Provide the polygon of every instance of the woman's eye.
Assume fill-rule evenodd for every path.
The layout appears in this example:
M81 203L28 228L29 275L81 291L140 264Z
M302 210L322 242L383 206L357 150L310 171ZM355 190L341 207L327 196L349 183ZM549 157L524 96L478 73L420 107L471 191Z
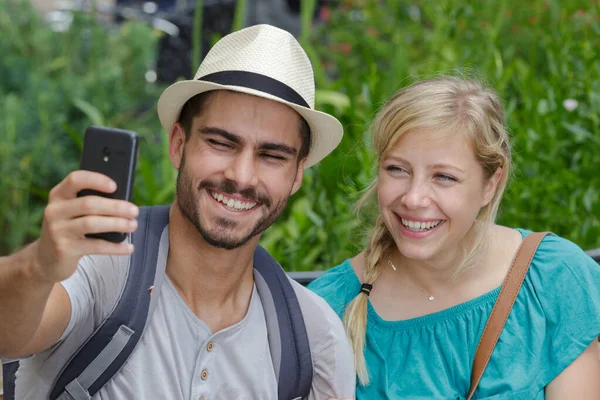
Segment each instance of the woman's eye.
M436 174L436 178L437 178L442 181L450 183L457 182L457 179L451 176L444 174Z
M393 172L391 173L398 172L403 172L407 171L403 168L398 166L392 165L390 165L385 168L388 172Z

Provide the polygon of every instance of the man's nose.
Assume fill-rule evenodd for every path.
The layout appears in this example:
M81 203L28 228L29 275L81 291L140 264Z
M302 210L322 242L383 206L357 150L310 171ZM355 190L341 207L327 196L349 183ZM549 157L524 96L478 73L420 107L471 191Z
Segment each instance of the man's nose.
M256 160L253 153L246 151L242 151L233 158L231 160L225 172L225 178L236 183L239 189L242 189L250 187L255 187L258 183L257 169L255 164Z

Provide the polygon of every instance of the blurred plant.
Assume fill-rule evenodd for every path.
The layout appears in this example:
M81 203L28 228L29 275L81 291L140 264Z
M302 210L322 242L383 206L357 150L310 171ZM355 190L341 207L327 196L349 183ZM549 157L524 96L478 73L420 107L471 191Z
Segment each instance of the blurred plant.
M482 79L497 89L506 102L507 122L512 132L516 172L505 195L500 217L501 224L555 232L586 248L600 247L600 53L597 40L600 33L599 2L542 0L525 3L508 0L481 2L439 0L411 1L341 0L319 10L324 23L318 24L313 20L316 0L302 1L302 31L300 39L313 63L316 80L316 107L337 116L346 129L342 144L322 162L306 171L302 187L291 199L282 217L264 235L261 241L288 270L326 269L354 254L362 247L362 231L370 222L352 215L353 204L375 174L368 136L369 122L382 104L395 90L424 77L450 73ZM144 75L155 56L156 33L142 23L126 23L113 32L95 22L92 15L77 13L68 32L54 32L42 23L25 0L0 1L0 157L0 229L4 234L0 240L0 254L6 254L37 236L48 190L77 166L84 129L92 123L135 130L142 136L133 201L140 205L165 204L173 200L176 172L168 160L167 137L157 119L154 106L163 87L146 82ZM233 29L239 28L246 1L239 1Z
M73 19L67 31L56 32L43 22L28 0L7 0L0 3L0 50L4 56L0 58L0 147L1 167L0 189L4 195L0 197L0 232L7 233L0 238L0 256L9 253L38 236L49 190L78 166L85 128L93 124L135 130L141 136L133 200L137 205L169 204L173 199L177 172L170 163L168 155L168 138L158 120L155 109L158 98L164 88L149 76L156 57L158 35L145 21L130 21L113 29L99 23L93 13L73 12ZM247 1L238 1L233 28L240 28ZM211 37L213 43L219 37Z
M315 66L318 108L335 114L345 126L345 136L341 146L317 166L308 171L303 187L291 201L286 215L264 235L263 243L290 269L326 269L359 251L362 246L360 231L369 224L368 219L358 221L350 212L357 196L374 175L373 156L369 151L368 124L380 106L392 93L416 80L441 74L453 74L482 80L497 89L506 102L507 119L513 138L515 173L503 201L499 223L536 230L551 230L577 243L585 249L600 247L600 123L600 57L597 41L600 30L598 4L586 1L536 1L525 4L507 0L480 3L454 0L400 1L355 0L335 2L335 6L320 11L328 22L317 27L304 20L302 39ZM307 1L305 18L310 15L312 3Z
M150 183L162 189L175 179L161 171L163 147L162 132L154 111L159 89L145 81L145 73L152 60L156 38L150 28L141 23L128 23L112 34L94 21L92 14L75 13L70 29L65 32L55 32L43 23L27 1L9 0L0 3L0 48L3 55L0 59L0 156L2 160L0 184L0 228L3 233L0 243L0 254L5 254L24 244L39 234L41 217L49 189L77 167L85 128L92 124L121 127L138 131L143 138L138 176L135 197L146 203L161 200L148 188Z

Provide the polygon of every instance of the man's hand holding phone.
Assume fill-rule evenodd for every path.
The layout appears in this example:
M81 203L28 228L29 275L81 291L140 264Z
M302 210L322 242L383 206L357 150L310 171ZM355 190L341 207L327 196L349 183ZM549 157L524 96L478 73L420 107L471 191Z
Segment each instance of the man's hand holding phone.
M0 355L7 357L20 357L46 350L55 343L66 328L71 314L71 304L66 290L59 283L74 274L82 256L95 254L104 255L127 255L133 252L132 246L124 239L137 228L138 208L130 202L133 184L137 146L137 135L133 132L91 126L86 132L80 170L71 173L50 191L48 203L44 211L41 234L38 239L15 254L0 258L0 320L11 321L5 328L0 325Z
M111 242L103 239L85 237L86 234L108 232L130 233L136 229L138 209L135 205L125 200L107 198L93 195L77 197L78 192L87 189L109 194L116 191L116 183L107 176L96 172L80 170L71 173L50 192L49 201L44 213L41 235L37 243L36 275L44 280L57 282L66 279L76 271L78 261L82 256L91 254L118 255L125 255L133 253L133 246L125 241L118 243Z
M41 236L37 244L36 260L34 264L35 274L44 280L57 282L66 279L75 272L79 258L89 254L120 255L132 254L133 246L125 241L127 234L136 230L138 208L130 202L133 190L134 175L137 157L138 138L135 132L111 128L91 126L86 130L80 170L71 173L50 192L49 202L45 210Z

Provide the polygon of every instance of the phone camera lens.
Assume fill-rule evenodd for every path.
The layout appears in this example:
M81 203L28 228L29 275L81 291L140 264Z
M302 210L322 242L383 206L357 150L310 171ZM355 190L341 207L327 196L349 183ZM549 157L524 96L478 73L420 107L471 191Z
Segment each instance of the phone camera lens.
M110 156L111 152L110 153L110 148L106 147L105 146L102 150L103 155L107 157Z

